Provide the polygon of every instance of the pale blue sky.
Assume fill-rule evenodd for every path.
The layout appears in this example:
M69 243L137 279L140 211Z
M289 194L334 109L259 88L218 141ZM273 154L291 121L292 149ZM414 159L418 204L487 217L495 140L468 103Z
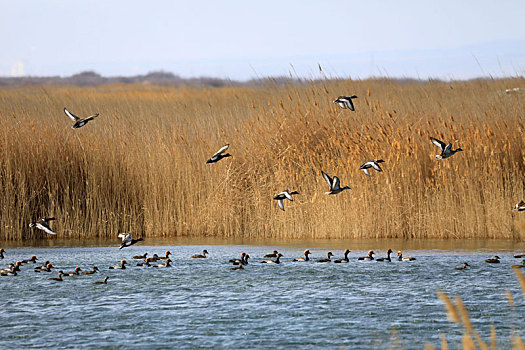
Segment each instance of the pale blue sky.
M294 70L299 76L318 77L317 64L321 63L327 75L365 78L369 76L464 78L486 75L525 75L525 0L490 1L486 0L394 1L339 1L275 0L255 1L224 1L97 0L83 1L61 0L0 0L0 75L69 75L86 70L93 70L105 76L142 74L156 70L169 71L184 77L205 76L240 79L288 74Z

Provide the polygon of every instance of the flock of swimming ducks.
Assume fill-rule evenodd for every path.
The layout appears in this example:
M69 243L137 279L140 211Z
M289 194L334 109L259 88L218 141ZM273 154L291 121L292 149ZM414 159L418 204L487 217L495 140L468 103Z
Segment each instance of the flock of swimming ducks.
M168 249L163 257L156 254L148 258L148 253L131 257L134 260L142 260L135 265L140 267L167 268L172 267L171 253ZM331 259L335 256L332 252L328 252L326 258L319 258L315 260L310 258L311 250L306 249L303 257L292 259L292 263L301 262L328 263L350 263L349 253L352 251L347 248L343 253L343 257L338 259ZM371 249L366 256L357 257L356 261L368 261L385 262L389 263L393 261L413 261L417 258L409 256L403 256L402 252L398 250L396 259L391 257L392 249L388 249L385 257L378 258L374 258L375 252ZM10 263L8 267L0 270L0 276L17 276L23 266L37 263L38 258L34 255L29 259L22 260L15 263ZM91 270L83 271L81 267L76 267L73 271L67 272L60 270L58 272L58 277L51 277L49 280L60 282L64 282L64 277L71 277L85 275L92 275L100 271L97 266L93 266ZM250 255L242 252L239 258L230 259L228 262L236 266L229 268L233 271L244 270L249 263ZM281 257L285 256L276 250L265 255L260 263L267 264L281 264ZM46 261L41 265L33 268L34 272L38 273L47 272L52 272L55 267L50 261ZM115 270L125 270L128 263L124 258L119 264L107 267L108 269ZM206 259L209 254L206 249L200 254L191 255L191 259ZM456 270L468 270L471 265L465 261L462 265L454 268ZM500 256L495 256L492 258L484 260L487 263L500 263ZM107 284L109 276L105 276L104 280L92 282L94 284ZM521 268L525 267L525 259L523 259L521 264L510 265L513 268ZM0 247L0 259L4 259L5 250ZM515 258L525 258L525 254L514 255ZM162 263L156 263L159 261L165 261Z
M431 141L441 152L434 157L439 160L448 158L463 150L460 148L452 149L452 143L447 143L430 136ZM321 169L321 173L329 188L327 195L335 195L349 189L349 186L341 186L339 176L330 176ZM171 267L170 266L169 250L163 258L156 256L149 258L145 255L140 258L145 260L137 266ZM74 122L73 129L78 129L99 116L99 113L83 118L79 117L64 108L64 113ZM30 223L29 227L39 229L48 234L57 235L50 227L49 222L56 219L53 217L43 217L37 221ZM296 191L284 190L272 198L277 201L279 208L284 211L284 200L294 201L293 196L300 193ZM340 96L332 102L344 109L355 111L353 100L358 96ZM143 240L143 238L134 239L131 233L122 233L117 236L122 240L119 250L131 246ZM379 172L383 172L379 164L385 161L372 159L359 167L367 176L371 176L369 169L373 169ZM225 153L229 147L227 143L208 159L206 163L216 163L224 158L231 157L230 153ZM36 256L34 260L23 262L18 261L8 268L0 271L0 276L15 275L22 265L28 262L36 263ZM370 250L367 256L359 257L358 260L391 261L392 250L388 249L386 257L374 259L374 252ZM237 270L248 264L249 254L242 253L240 259L229 260L236 265L232 270ZM275 260L265 260L261 263L274 264L279 264L282 254L275 252L264 257L269 258L275 258ZM68 273L59 272L59 276L53 280L62 281L63 276L79 275L81 270L78 266L74 272ZM49 272L53 267L51 263L47 262L35 270L39 272L45 271ZM351 251L347 249L344 253L344 258L334 260L335 263L349 262L348 255ZM525 211L525 203L523 200L515 205L513 211ZM295 259L294 262L309 261L310 250L306 250L303 257ZM331 262L333 255L330 251L325 258L315 260L319 262ZM110 267L110 269L125 269L126 261L122 260L120 264ZM416 260L411 257L403 257L399 251L397 260L402 261ZM499 263L500 258L496 256L493 258L484 260L488 263ZM192 258L205 258L208 253L205 249L202 254L192 256ZM466 262L461 266L455 268L459 270L467 269L470 265ZM82 274L93 274L99 269L95 268L93 270L82 272ZM153 265L149 263L164 259L164 263ZM107 284L107 276L104 281L95 282L99 284ZM513 267L524 267L525 259L521 265L513 265ZM0 255L2 259L4 250L0 248Z

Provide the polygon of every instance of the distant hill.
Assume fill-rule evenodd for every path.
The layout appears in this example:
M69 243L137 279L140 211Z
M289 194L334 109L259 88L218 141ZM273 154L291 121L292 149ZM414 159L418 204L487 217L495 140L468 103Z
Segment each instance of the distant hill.
M86 71L67 77L54 76L44 77L35 77L31 76L25 77L0 77L0 86L48 85L64 85L87 86L95 86L119 83L139 83L157 85L170 85L201 86L217 87L228 86L255 85L259 83L255 81L241 82L223 79L207 77L202 77L186 79L172 73L161 71L151 72L147 74L128 77L117 76L115 77L104 77L93 71Z

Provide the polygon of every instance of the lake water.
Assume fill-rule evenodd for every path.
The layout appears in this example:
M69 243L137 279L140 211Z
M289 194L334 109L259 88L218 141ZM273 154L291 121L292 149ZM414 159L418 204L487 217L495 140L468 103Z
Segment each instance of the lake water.
M488 343L491 324L497 329L498 348L509 348L511 331L525 335L522 317L525 311L523 295L510 265L522 262L511 255L525 251L523 246L504 243L490 249L478 247L465 249L462 244L438 249L429 243L430 247L404 251L405 255L415 256L417 261L384 263L357 261L357 257L366 255L365 242L351 244L350 263L293 263L292 258L301 257L304 249L309 248L313 254L312 259L323 258L330 249L339 258L346 243L325 242L320 244L244 245L138 245L120 250L116 246L58 247L6 247L6 258L0 261L2 265L36 255L40 262L50 260L56 268L50 273L35 273L33 264L24 265L17 277L0 277L0 349L46 348L149 349L174 348L253 348L312 349L325 348L422 349L426 341L439 347L441 331L446 334L451 348L459 347L463 330L448 319L443 305L436 295L438 289L461 297L470 314L473 325ZM139 268L131 256L146 253L163 255L167 249L173 253L173 268ZM97 265L101 272L91 275L64 277L64 283L50 280L59 270L72 271L77 265L86 271ZM230 271L228 259L238 257L243 250L251 256L248 267L240 271ZM285 254L280 265L261 264L262 257L275 249ZM126 270L108 270L109 266L117 264L123 258L130 264ZM210 252L208 259L190 259L190 255L200 253L204 248ZM500 264L487 264L482 261L496 254L503 258ZM367 245L382 257L386 245ZM473 266L467 272L453 269L465 261ZM515 302L514 310L508 304L506 290L511 291ZM91 284L109 275L108 285ZM401 247L392 245L394 252Z

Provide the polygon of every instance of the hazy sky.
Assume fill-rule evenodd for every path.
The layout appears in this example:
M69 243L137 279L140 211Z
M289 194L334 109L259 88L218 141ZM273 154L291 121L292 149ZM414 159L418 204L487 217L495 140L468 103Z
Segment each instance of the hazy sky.
M93 0L87 1L57 0L0 0L0 75L69 75L86 70L93 70L105 76L142 74L156 70L165 70L186 77L203 75L236 79L293 73L302 76L319 76L316 64L321 63L327 75L362 77L377 75L420 77L465 78L484 75L525 75L525 0L496 1L468 0L411 1L407 0L313 1L302 0L228 1Z

